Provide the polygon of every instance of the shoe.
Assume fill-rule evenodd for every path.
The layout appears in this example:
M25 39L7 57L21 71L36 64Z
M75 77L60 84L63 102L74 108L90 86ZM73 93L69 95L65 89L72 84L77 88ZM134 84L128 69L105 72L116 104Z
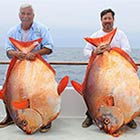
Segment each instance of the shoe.
M51 127L51 123L48 124L48 125L41 127L40 132L43 133L48 132Z
M14 124L14 122L11 117L7 117L2 121L0 123L0 128L3 128L9 125Z
M133 129L137 128L137 125L135 121L133 120L131 121L126 125L129 127Z
M92 125L93 123L92 119L88 117L87 117L82 124L82 127L85 128L86 128Z
M4 121L3 119L0 123L0 128L3 128L9 125L14 124L14 122L9 113L7 106L5 104L5 109L7 110L5 110L7 115L6 116L4 119Z

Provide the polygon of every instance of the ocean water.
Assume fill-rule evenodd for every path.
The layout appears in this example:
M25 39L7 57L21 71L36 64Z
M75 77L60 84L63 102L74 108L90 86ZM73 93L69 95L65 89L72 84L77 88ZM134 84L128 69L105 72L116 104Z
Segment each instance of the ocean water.
M59 48L55 48L54 52L50 55L49 56L49 61L64 61L68 62L68 61L72 62L75 61L88 62L88 58L83 55L83 48L73 48L75 47L69 48L65 48L57 47ZM83 80L85 75L86 67L88 66L84 65L52 65L52 66L56 71L56 79L58 83L65 75L68 75L70 78L70 80L76 80L76 81L81 83ZM0 65L0 85L3 85L8 65ZM140 49L132 49L132 51L131 55L132 59L136 62L140 62ZM0 61L6 61L8 60L5 54L5 50L4 49L0 49ZM140 78L140 70L138 70L138 75ZM69 86L71 86L70 81L68 85Z

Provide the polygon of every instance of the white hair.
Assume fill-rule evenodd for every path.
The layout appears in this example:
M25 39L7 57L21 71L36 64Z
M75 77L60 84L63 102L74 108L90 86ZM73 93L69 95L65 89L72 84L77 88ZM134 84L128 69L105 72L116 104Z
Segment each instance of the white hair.
M34 14L34 10L31 4L25 3L26 4L22 4L20 7L20 10L24 8L31 8L33 11Z

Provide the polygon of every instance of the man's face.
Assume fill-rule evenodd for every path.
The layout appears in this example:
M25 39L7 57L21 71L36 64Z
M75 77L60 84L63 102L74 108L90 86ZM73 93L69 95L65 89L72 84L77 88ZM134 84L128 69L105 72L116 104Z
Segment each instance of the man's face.
M34 17L34 13L32 8L29 7L25 8L21 8L20 10L19 17L23 25L24 24L27 25L25 24L30 25L31 25L33 21Z
M111 13L110 12L106 14L101 18L101 20L104 32L105 31L111 31L113 29L114 19Z

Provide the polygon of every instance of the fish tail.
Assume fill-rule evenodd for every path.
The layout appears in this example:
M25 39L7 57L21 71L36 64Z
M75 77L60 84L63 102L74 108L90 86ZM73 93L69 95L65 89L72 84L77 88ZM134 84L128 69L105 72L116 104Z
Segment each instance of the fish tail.
M4 99L4 95L5 91L6 90L2 89L0 91L0 99Z
M32 41L24 42L17 40L11 37L9 37L9 39L16 48L21 51L25 53L30 52L42 41L42 38L37 39Z
M94 38L90 38L88 37L84 38L85 40L96 47L100 46L101 45L110 44L116 32L117 28L114 29L109 33L102 37Z

